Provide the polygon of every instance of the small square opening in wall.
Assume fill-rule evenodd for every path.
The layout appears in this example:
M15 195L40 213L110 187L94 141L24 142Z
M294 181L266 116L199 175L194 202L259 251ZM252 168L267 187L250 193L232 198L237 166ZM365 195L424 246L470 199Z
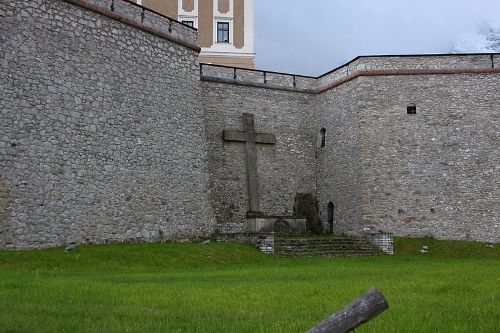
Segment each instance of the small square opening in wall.
M417 109L416 104L411 104L407 106L407 114L417 114Z

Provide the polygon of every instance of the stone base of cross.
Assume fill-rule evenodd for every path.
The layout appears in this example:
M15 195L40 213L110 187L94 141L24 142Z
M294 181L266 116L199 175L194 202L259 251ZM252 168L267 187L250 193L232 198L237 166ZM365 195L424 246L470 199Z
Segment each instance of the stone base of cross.
M276 217L259 217L255 218L247 217L247 232L252 233L269 233L271 232L289 234L301 234L306 232L307 221L305 218L295 217L283 217L280 216Z

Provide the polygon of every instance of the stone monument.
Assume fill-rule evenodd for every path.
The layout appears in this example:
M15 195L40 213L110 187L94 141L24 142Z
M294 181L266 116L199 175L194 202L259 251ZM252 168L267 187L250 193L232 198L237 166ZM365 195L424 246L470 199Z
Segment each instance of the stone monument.
M257 153L256 144L263 144L276 145L276 139L274 134L264 133L256 133L255 128L254 114L244 113L243 115L244 131L223 130L223 140L228 141L245 142L245 154L247 175L248 201L249 208L247 214L247 231L251 233L268 232L281 232L285 233L292 232L306 232L306 219L294 217L267 216L261 211L260 202L257 163Z

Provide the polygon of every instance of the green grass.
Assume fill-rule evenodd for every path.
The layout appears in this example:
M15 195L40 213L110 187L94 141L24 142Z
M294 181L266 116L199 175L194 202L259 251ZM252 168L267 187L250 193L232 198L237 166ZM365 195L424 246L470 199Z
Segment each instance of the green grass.
M362 294L371 287L378 287L387 298L390 309L372 321L359 328L355 332L498 332L500 325L500 246L490 249L478 243L398 239L394 242L398 255L358 258L283 259L265 255L248 246L229 244L133 244L78 247L74 253L65 253L61 248L35 251L0 252L0 332L303 332ZM417 253L423 244L431 247L431 254Z

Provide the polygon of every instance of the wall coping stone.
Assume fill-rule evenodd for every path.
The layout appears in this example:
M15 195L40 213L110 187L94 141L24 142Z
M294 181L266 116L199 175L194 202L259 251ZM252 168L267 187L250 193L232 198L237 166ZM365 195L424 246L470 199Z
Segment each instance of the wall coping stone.
M324 75L315 78L285 73L263 71L243 68L214 65L204 63L200 65L200 75L201 81L208 82L252 87L257 88L311 94L321 94L360 77L381 76L436 75L478 74L489 74L500 73L500 68L448 68L390 69L380 69L356 70L336 80L321 87L315 87L309 84L305 87L285 84L282 82L277 84L265 82L259 82L254 73L265 73L278 75L282 77L286 77L293 78L293 83L298 78L315 82L324 77ZM221 77L219 75L225 70L231 71L235 74L233 78ZM208 74L203 71L203 68L215 68L217 76ZM245 72L250 73L251 78L240 79L240 74ZM389 57L380 57L384 59ZM332 71L327 74L332 74Z
M134 27L161 38L188 48L196 52L201 52L201 48L195 44L152 27L142 22L135 17L130 17L123 13L119 13L110 9L95 4L90 0L61 0L67 3L86 9L95 13L103 15L120 22ZM143 7L132 3L126 0L113 0L117 3L121 2L131 6L136 6L142 11ZM167 17L148 9L148 11L152 12L171 22L179 23L178 25L183 25L176 20ZM192 29L191 27L183 26L182 29Z
M233 85L253 87L256 88L276 90L283 91L299 93L310 94L316 94L317 92L313 89L304 89L293 87L289 87L263 83L255 82L247 82L221 78L215 77L205 76L201 76L201 81L207 82L227 84Z
M343 84L360 77L369 76L396 76L427 75L469 74L479 74L500 73L500 68L455 68L453 69L409 69L387 70L362 70L354 72L344 78L337 80L323 88L318 89L315 93L320 94L335 88Z

